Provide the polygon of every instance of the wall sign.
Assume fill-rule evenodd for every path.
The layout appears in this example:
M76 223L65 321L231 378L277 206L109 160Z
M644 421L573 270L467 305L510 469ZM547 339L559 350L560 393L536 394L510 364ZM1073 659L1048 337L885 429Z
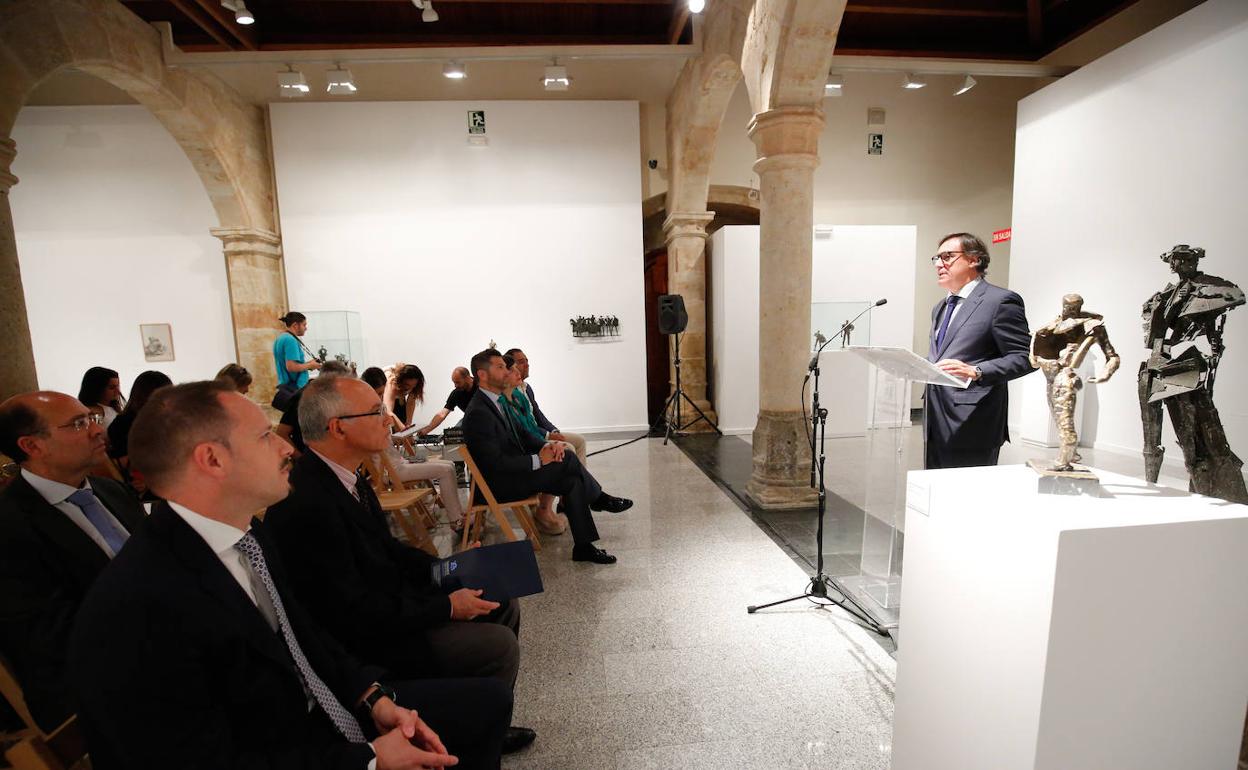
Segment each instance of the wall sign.
M486 133L485 110L468 110L468 132L470 135Z
M1002 230L994 231L992 235L992 244L1000 243L1010 241L1012 236L1012 228L1008 228Z
M868 150L868 155L882 155L884 142L884 135L881 133L869 133Z

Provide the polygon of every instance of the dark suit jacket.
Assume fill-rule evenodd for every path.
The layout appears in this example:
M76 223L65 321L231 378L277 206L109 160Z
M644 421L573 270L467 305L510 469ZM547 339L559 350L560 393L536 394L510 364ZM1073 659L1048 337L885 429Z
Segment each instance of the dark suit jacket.
M20 475L0 495L0 651L14 668L34 719L49 733L75 711L63 678L67 640L78 608L91 585L109 561L108 555L63 513L51 505ZM89 482L97 497L130 533L134 533L147 517L137 499L126 487L110 479L90 478Z
M533 409L535 421L539 427L548 433L553 432L558 432L558 430L550 420L543 413L535 397L532 387L526 383L526 395Z
M386 521L356 500L322 459L310 451L297 460L290 474L292 494L269 509L264 520L290 571L294 592L316 621L354 655L387 667L403 678L436 675L424 631L450 621L451 605L446 593L432 585L430 569L435 560L425 552L399 542L391 535Z
M929 360L955 359L980 367L983 376L965 389L930 385L926 388L925 431L928 442L955 451L993 450L1007 441L1008 381L1033 371L1028 359L1030 339L1023 301L1018 293L990 284L984 279L961 304L938 350L935 346L935 339L942 317L945 300L937 303L932 312Z
M471 455L492 488L506 483L509 477L533 473L532 455L539 453L545 442L528 432L521 430L512 431L495 404L491 403L489 395L478 388L469 404L463 423L465 442Z
M163 502L103 573L83 604L69 644L69 672L80 703L79 715L96 770L133 770L181 768L212 770L324 768L364 770L373 753L367 745L346 743L319 708L309 712L300 677L280 634L272 631L257 608L203 539ZM261 523L253 520L252 530L265 552L266 561L296 637L311 666L349 710L372 682L384 678L384 670L361 666L310 620L288 588L289 581Z

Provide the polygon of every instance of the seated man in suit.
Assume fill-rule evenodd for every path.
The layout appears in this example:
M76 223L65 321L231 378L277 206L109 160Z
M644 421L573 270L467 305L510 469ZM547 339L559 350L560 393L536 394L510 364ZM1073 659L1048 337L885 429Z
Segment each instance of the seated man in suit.
M590 510L624 511L632 502L605 493L572 452L565 453L563 443L543 441L514 423L503 402L502 392L507 387L510 373L500 352L491 348L476 354L471 361L479 385L464 419L464 435L468 449L495 495L501 500L518 500L543 492L560 496L574 539L573 560L605 564L616 563L616 557L593 545L599 536Z
M269 509L265 520L291 572L295 593L312 616L353 655L381 664L402 677L493 676L513 688L519 668L519 607L513 602L500 605L480 599L481 590L463 588L448 594L432 583L431 567L435 559L420 549L403 544L393 536L370 484L355 472L365 459L389 447L389 415L372 387L355 377L322 375L301 391L300 428L309 451L296 461L290 475L292 494ZM511 727L504 742L504 753L520 749L534 739L533 730Z
M503 684L488 678L395 682L388 688L384 669L360 664L315 623L296 600L276 550L255 513L287 496L291 447L275 435L267 418L257 406L221 382L195 382L159 390L135 421L130 440L131 459L163 501L99 578L81 608L69 643L68 680L78 696L79 714L95 770L135 770L181 768L313 768L352 770L451 766L498 769L502 737L510 718L511 694ZM370 630L379 636L394 632L383 625Z
M62 678L70 629L83 598L100 573L146 517L139 501L124 485L110 479L87 477L88 471L106 461L103 420L70 395L47 391L18 394L0 404L0 451L16 461L22 470L0 496L0 650L14 669L33 717L44 732L51 732L76 710Z
M563 441L571 445L576 453L579 461L585 466L587 460L586 441L582 435L568 431L561 431L548 419L539 406L534 394L532 386L528 384L530 369L529 359L522 349L513 348L505 352L505 356L511 356L519 377L522 382L522 388L528 401L532 407L535 421L540 429L544 431L548 440L557 441Z
M948 295L933 308L928 359L948 374L972 380L967 389L930 385L925 388L925 465L926 469L996 465L1001 445L1007 441L1008 381L1033 371L1029 360L1030 338L1023 301L1017 293L988 283L984 277L991 258L981 239L968 233L953 233L941 239L937 255L932 257L939 285Z

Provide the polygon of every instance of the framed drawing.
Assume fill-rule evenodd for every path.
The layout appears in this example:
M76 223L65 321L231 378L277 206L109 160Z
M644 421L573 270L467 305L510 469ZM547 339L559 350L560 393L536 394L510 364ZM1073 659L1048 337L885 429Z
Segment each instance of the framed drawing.
M149 362L170 362L175 360L172 336L171 325L166 323L158 324L140 324L141 339L145 360Z

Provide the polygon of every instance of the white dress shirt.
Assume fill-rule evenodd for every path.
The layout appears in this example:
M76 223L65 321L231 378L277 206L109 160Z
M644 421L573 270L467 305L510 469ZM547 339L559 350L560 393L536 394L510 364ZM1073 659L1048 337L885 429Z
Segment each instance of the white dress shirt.
M950 317L950 324L965 304L965 300L970 297L972 293L983 280L980 278L975 278L962 287L957 293L960 298L960 302L956 304ZM953 293L951 292L946 295L946 301ZM943 320L939 319L937 321L943 325Z
M227 570L244 591L254 605L257 601L251 583L251 572L244 555L234 547L247 532L233 526L201 515L177 503L169 501L168 505L176 513L202 538L221 561Z
M91 539L110 559L116 555L103 536L90 522L78 506L68 501L68 497L80 489L89 487L89 482L84 481L83 487L75 487L45 478L22 468L21 476L51 505L60 511ZM119 532L128 532L127 528L108 510L109 518ZM107 511L107 507L101 500L101 504Z
M354 498L359 500L359 495L356 486L358 478L355 472L344 467L319 452L313 448L309 447L311 452L321 459L325 463Z

